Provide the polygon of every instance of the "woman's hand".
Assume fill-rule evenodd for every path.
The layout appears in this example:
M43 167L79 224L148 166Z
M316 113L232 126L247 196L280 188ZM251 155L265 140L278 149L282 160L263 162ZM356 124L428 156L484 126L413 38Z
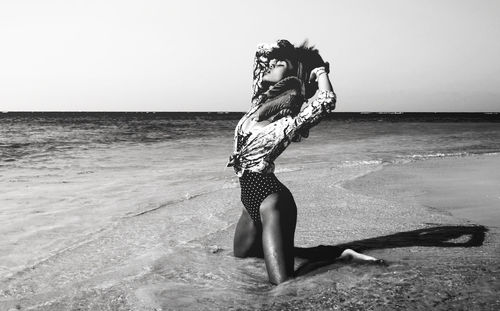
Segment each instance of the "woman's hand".
M325 66L318 67L312 70L310 75L309 82L317 81L318 85L318 89L320 90L329 91L333 91L333 89L330 81L328 77L329 67L329 65L326 61Z
M327 73L331 72L329 70L329 63L327 62L325 62L324 66L322 66L315 68L312 70L309 78L309 82L317 81L319 76L323 73L329 74Z

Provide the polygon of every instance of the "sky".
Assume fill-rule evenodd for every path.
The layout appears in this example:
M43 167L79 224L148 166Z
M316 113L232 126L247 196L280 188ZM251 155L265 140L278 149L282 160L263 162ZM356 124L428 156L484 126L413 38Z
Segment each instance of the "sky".
M338 97L337 111L352 112L430 111L435 112L500 112L500 0L350 0L346 1L320 0L299 1L259 0L162 1L158 0L43 0L0 0L0 111L246 111L250 103L253 56L258 43L286 39L298 45L307 38L331 64L331 79Z

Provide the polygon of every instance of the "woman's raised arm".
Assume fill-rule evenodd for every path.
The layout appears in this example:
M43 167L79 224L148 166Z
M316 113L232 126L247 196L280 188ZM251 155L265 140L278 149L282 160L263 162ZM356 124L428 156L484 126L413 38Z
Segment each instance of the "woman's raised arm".
M316 98L305 106L295 118L286 118L283 122L287 123L287 135L292 138L298 135L319 123L321 119L330 113L335 109L336 99L336 95L333 90L329 77L324 67L319 67L312 70L310 79L313 80L317 79L318 87Z

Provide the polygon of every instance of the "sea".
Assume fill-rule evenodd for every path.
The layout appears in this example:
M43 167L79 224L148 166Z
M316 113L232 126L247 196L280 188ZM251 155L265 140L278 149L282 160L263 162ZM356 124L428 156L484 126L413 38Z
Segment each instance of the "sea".
M233 226L238 219L219 215L242 208L236 204L220 204L215 207L189 205L193 199L224 191L233 193L236 198L239 191L238 179L226 164L233 149L233 130L243 113L125 112L0 112L0 279L0 306L26 306L38 310L63 310L77 307L74 302L94 306L93 310L108 310L110 303L101 293L128 278L137 278L154 269L160 269L165 286L143 287L135 292L135 298L126 297L116 291L106 293L115 300L115 310L130 308L130 301L155 306L152 296L170 297L173 309L187 308L211 295L251 306L253 299L264 292L280 296L266 281L263 263L252 259L245 261L239 269L231 269L230 246L215 245L207 253L215 253L224 248L228 258L207 262L200 259L208 256L191 241L202 241L204 236ZM311 130L310 137L290 146L276 161L276 175L326 167L351 168L368 172L385 165L408 163L427 159L495 154L500 154L500 113L336 113ZM159 211L166 216L160 223L149 228L146 220L129 220L153 216ZM180 271L157 265L160 257L175 267L186 265ZM230 302L212 302L207 309L228 308ZM136 241L124 248L123 240Z

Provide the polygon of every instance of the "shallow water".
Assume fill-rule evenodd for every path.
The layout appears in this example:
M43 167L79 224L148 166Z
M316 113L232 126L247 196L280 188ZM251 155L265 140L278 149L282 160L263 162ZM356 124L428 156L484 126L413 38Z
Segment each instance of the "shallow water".
M71 117L0 117L0 231L0 278L5 285L1 289L2 300L7 305L38 306L34 309L63 310L74 308L77 303L105 310L112 296L118 308L181 308L194 304L205 305L208 309L233 307L236 301L245 306L257 306L304 295L317 287L336 286L325 275L296 280L277 288L268 285L263 261L233 259L227 246L231 243L223 239L224 248L214 254L204 241L219 231L227 237L239 214L238 183L231 169L223 168L232 148L232 132L237 119L198 118L144 118L78 114ZM345 172L338 175L338 182L364 174L391 163L403 163L437 157L451 157L500 152L500 123L355 122L339 121L326 121L310 132L312 137L290 147L277 161L277 175L286 179L288 172L303 171L318 168L330 168ZM363 268L368 276L372 268Z

